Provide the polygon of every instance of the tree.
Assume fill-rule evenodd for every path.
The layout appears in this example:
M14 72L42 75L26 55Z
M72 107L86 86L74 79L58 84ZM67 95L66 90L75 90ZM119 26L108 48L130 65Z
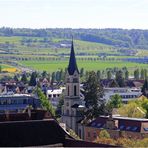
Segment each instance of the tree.
M128 80L129 78L129 73L127 69L125 72L125 79Z
M100 80L101 78L101 71L99 69L97 72L97 79Z
M60 73L61 74L58 70L55 74L55 78L57 82L60 82L61 78L61 77Z
M147 69L144 69L144 78L147 79L148 79L147 73Z
M133 117L138 118L144 118L145 117L145 113L146 111L137 103L133 101L129 101L131 102L127 102L129 103L125 105L121 107L120 107L118 111L121 116Z
M105 130L101 130L99 134L99 138L110 138L110 134L104 129Z
M35 72L34 71L31 75L30 82L29 81L29 86L36 86L37 82L36 83L37 73Z
M55 72L53 72L51 78L51 84L52 86L55 81Z
M108 102L108 105L112 108L120 108L123 104L122 103L122 99L120 95L116 94L115 95L114 94Z
M58 105L57 106L56 113L58 116L61 115L62 111L62 107L64 104L64 96L62 96L59 101Z
M81 68L80 71L80 77L83 77L84 73L84 68Z
M17 75L15 75L13 79L17 82L19 81Z
M50 112L54 117L55 115L55 111L53 107L52 106L52 105L48 99L45 95L40 88L37 87L36 91L39 98L41 102L43 108L47 110L47 111L51 111Z
M148 99L148 80L147 78L144 82L143 86L141 92L142 90L143 95L147 97Z
M145 78L145 73L144 69L141 69L141 73L140 78L144 80Z
M26 73L23 73L21 80L25 85L28 81L27 78Z
M42 72L42 77L45 78L47 77L47 72L45 71Z
M111 71L107 71L107 79L110 80L112 76Z
M120 87L124 87L125 85L123 76L123 72L120 70L116 72L116 80L119 86Z
M2 68L0 64L0 74L2 72Z
M134 76L135 80L139 80L139 69L136 69L134 72Z
M88 113L90 113L92 118L95 117L99 116L98 115L103 113L103 109L105 108L101 107L104 105L104 100L101 99L101 98L103 95L103 90L101 86L98 81L97 77L94 71L90 71L92 72L89 72L89 75L87 80L86 81L84 88L85 92L84 90L85 94L84 94L85 96L86 106L88 109Z

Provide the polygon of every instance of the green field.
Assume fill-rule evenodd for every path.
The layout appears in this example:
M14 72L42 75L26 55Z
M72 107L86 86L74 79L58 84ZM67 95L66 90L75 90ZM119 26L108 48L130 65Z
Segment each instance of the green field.
M139 68L148 68L148 65L146 64L140 64L127 62L113 61L109 62L111 61L77 61L79 69L83 67L84 69L89 71L92 70L96 71L99 70L105 70L107 68L112 68L117 67L121 68L126 66L129 70L131 73L134 69ZM68 61L52 61L54 62L48 61L22 61L21 64L34 69L34 70L41 71L45 70L50 72L57 71L60 69L63 69L67 67L68 65Z
M0 59L1 63L6 63L16 62L32 69L36 70L41 71L45 70L51 72L56 71L60 69L64 69L68 66L68 62L70 50L70 47L66 48L62 48L58 46L52 46L55 42L55 45L60 41L64 41L65 39L52 38L52 39L48 38L49 42L51 40L52 44L51 44L40 42L45 38L41 37L25 37L27 39L31 39L32 41L29 46L27 43L23 44L22 45L22 41L24 37L17 37L18 36L10 37L5 37L1 36L0 39ZM83 67L84 69L88 71L93 70L97 71L98 70L104 70L107 68L112 68L116 67L121 68L126 66L129 69L130 73L134 71L134 69L139 68L148 68L148 64L143 64L127 62L120 61L121 59L126 58L132 58L141 56L145 56L148 54L148 50L136 49L132 49L134 50L138 50L137 54L134 56L126 56L126 54L122 56L123 53L120 52L118 47L109 46L104 44L84 41L76 40L74 40L74 46L78 64L79 69ZM108 54L106 57L108 60L101 60L101 58L103 58L98 56L99 53L103 53ZM2 64L2 68L9 67L11 67L9 65L3 66ZM47 44L47 49L43 46ZM10 46L6 47L2 45L8 45ZM127 50L132 50L130 49L124 49ZM36 40L36 42L35 42L32 40ZM109 58L112 59L109 61ZM69 41L68 39L65 40ZM118 54L118 56L115 55ZM97 59L100 58L99 60Z

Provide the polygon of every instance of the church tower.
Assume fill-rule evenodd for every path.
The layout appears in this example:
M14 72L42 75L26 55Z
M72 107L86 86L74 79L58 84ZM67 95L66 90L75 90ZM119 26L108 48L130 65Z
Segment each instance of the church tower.
M81 119L82 117L80 113L80 108L82 108L84 103L84 102L80 97L80 79L79 72L76 61L74 49L73 41L72 39L71 50L70 56L69 63L66 76L66 81L65 79L66 85L66 89L65 93L64 104L62 112L62 120L65 124L66 123L67 128L71 128L72 129L77 133L78 130L77 121Z

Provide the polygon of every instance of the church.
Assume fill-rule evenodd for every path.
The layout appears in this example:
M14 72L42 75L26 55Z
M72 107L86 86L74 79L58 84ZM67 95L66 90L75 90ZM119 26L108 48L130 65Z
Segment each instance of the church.
M85 102L83 98L81 98L80 93L80 76L75 56L73 40L72 39L71 47L71 51L70 56L69 63L67 71L65 80L66 86L66 88L64 100L64 104L62 110L62 123L63 121L66 125L67 129L69 128L73 130L78 134L78 121L82 119L83 117L84 116L80 113L84 110L85 106Z

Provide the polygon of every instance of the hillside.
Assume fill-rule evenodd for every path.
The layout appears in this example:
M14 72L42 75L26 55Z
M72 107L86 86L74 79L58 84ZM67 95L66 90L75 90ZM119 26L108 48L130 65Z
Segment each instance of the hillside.
M85 41L100 43L117 47L136 48L144 49L148 49L148 30L139 30L134 29L130 30L124 29L73 29L69 28L57 29L58 28L52 29L24 29L26 28L18 29L6 28L2 27L4 28L0 28L0 36L14 36L33 37L42 37L47 38L45 37L54 38L70 39L72 34L74 38L75 39Z

